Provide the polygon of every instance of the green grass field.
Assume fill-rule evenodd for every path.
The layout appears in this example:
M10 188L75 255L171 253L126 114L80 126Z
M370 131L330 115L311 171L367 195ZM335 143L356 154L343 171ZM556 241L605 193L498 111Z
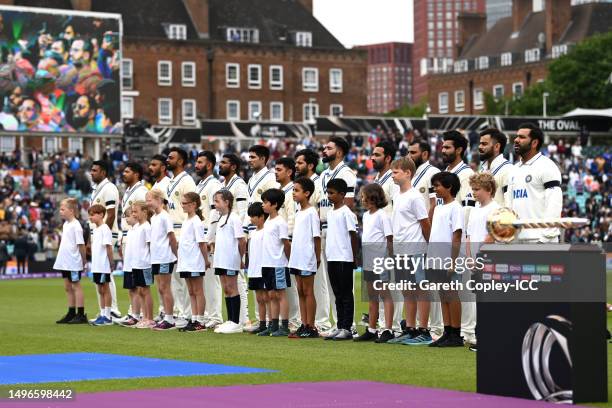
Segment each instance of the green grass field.
M69 386L77 392L90 392L187 386L201 386L309 381L366 380L468 391L476 391L475 370L476 355L466 348L450 349L437 349L368 343L364 344L349 342L328 342L320 340L295 340L280 338L262 338L246 334L234 335L220 335L209 332L199 333L157 332L124 328L118 326L104 327L58 325L54 323L65 311L65 298L59 278L0 282L0 332L1 355L11 355L74 352L100 352L254 367L278 370L277 373L182 377L173 377L77 382L66 384L45 384L49 386ZM97 310L93 283L85 280L86 310L92 319ZM357 295L356 316L366 311L368 306ZM127 294L119 288L120 305L123 312L127 309ZM612 407L611 403L594 405ZM612 363L609 350L608 367ZM361 293L358 286L355 293Z

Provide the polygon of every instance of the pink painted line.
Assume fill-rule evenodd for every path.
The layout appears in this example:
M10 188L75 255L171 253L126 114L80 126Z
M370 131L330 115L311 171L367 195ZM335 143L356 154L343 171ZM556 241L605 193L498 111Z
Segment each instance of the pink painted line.
M136 408L140 407L151 408L214 408L247 407L251 408L290 407L294 408L331 407L369 408L378 406L393 407L415 406L421 408L492 408L550 408L554 405L544 402L456 391L363 381L345 382L290 383L217 387L203 387L93 393L77 395L75 400L70 402L34 402L30 403L22 402L11 404L17 408L39 408L43 407L64 408L76 407L99 408ZM0 403L0 407L11 406Z

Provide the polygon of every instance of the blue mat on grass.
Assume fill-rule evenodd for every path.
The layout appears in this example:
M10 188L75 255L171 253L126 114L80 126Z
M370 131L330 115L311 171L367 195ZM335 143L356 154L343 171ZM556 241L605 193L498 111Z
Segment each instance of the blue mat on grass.
M194 362L99 353L63 353L57 354L23 355L13 356L0 356L0 384L59 382L157 377L177 376L221 375L226 374L243 374L273 372L265 369Z

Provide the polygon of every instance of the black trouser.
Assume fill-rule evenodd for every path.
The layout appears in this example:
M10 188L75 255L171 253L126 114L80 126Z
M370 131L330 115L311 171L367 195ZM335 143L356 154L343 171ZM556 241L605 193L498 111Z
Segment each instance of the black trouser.
M339 262L329 261L327 265L329 278L335 298L335 302L338 320L336 325L340 329L350 330L354 317L353 275L353 262Z
M17 258L16 256L17 262L17 273L20 274L25 274L26 270L25 271L26 265L26 256L20 257L22 256L18 256Z

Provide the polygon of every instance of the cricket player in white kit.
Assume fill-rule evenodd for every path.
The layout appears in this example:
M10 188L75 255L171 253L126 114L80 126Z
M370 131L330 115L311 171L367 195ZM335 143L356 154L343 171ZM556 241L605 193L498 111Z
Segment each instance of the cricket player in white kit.
M489 128L484 130L480 133L479 152L481 163L480 172L488 172L492 174L495 180L497 188L493 198L499 206L504 207L506 202L506 197L509 181L509 176L513 169L513 164L504 158L503 154L507 141L506 135L494 128Z
M561 187L561 174L557 165L549 158L540 153L544 138L542 131L535 125L528 122L519 126L514 143L514 151L521 159L514 167L510 175L508 200L508 206L522 219L534 218L538 219L547 218L556 218L561 216L563 199ZM548 243L559 242L560 232L558 228L548 228L544 229L523 229L517 238L524 243Z
M179 243L182 224L187 218L187 214L182 210L181 201L183 195L189 192L195 192L196 188L195 183L191 176L186 173L184 169L188 161L188 155L183 149L177 148L171 148L167 160L167 168L173 175L169 182L166 192L168 203L168 212L173 224L175 235ZM171 287L176 309L178 316L176 323L177 328L184 327L191 318L191 303L188 291L186 286L185 279L181 279L179 273L175 270L172 275Z
M112 235L113 247L117 244L119 236L119 232L117 220L117 210L119 203L119 193L117 187L108 179L109 163L102 161L96 161L92 163L91 174L92 180L94 184L90 201L90 205L99 204L104 206L107 210L103 222L108 225L111 230ZM121 314L118 308L117 302L116 285L111 271L109 287L112 299L111 313L113 318L120 318ZM93 226L90 222L90 230L93 235ZM99 304L99 295L97 291L98 299Z
M219 220L219 215L215 209L214 202L214 195L223 188L222 184L214 175L214 170L216 163L216 157L211 151L204 151L199 153L195 166L196 174L201 178L196 187L196 193L200 196L201 204L201 209L206 233L208 237L214 237L214 231L210 231L213 220ZM203 280L204 284L205 304L204 324L206 328L213 328L222 323L222 298L220 278L214 274L214 270L209 268L206 272Z

